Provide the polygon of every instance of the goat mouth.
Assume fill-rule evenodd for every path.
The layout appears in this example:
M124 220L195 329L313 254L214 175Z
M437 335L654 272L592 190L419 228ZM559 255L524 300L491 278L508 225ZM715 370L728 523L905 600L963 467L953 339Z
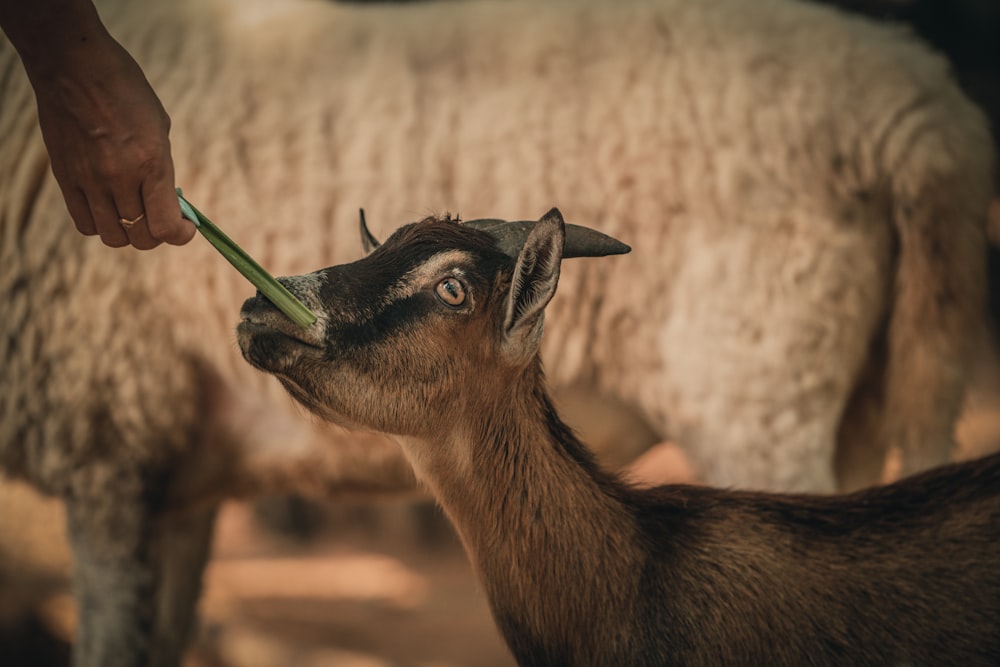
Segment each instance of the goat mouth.
M298 332L291 331L291 324L288 328L277 327L270 323L244 317L237 327L237 338L244 358L253 365L264 371L277 372L289 367L295 360L303 356L316 356L325 349L314 342L307 339Z

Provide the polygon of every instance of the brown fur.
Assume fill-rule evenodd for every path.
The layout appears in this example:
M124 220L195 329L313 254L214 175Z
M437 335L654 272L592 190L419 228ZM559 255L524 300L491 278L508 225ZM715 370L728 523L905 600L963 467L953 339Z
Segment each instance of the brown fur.
M257 367L276 374L297 399L327 419L394 433L417 471L454 522L486 590L496 621L521 665L947 665L993 665L1000 654L1000 455L942 468L884 487L833 497L742 492L679 485L641 491L602 469L557 415L547 395L538 350L542 311L555 290L562 239L561 218L546 217L538 224L515 263L488 246L482 234L449 221L428 220L406 227L364 260L285 282L326 319L323 325L300 331L259 296L244 305L239 332L243 355ZM432 292L438 279L460 277L469 298L459 309L436 302ZM385 299L389 290L406 296Z

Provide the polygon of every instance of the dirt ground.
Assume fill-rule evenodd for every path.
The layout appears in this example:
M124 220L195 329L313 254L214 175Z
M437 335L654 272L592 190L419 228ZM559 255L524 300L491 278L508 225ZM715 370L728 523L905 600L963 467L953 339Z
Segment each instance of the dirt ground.
M269 667L281 665L367 667L506 667L514 664L493 626L488 609L456 537L431 504L413 506L401 503L339 507L323 519L324 525L306 542L265 531L252 509L244 504L228 504L220 517L215 556L206 576L206 593L202 601L203 630L186 667Z
M308 530L309 538L287 534L289 517L262 516L254 504L226 503L219 517L212 560L205 574L205 588L200 607L201 627L184 667L466 667L508 667L514 664L493 626L488 609L456 538L433 506L397 503L347 504L331 508ZM18 575L0 578L0 662L7 667L54 667L68 664L69 648L77 618L69 587L69 556L62 534L63 513L57 503L40 499L25 486L7 487L0 498L8 508L13 498L22 510L29 506L32 522L21 525L29 535L16 551L36 555L32 564L6 558L2 571ZM285 524L285 534L267 528L281 518ZM276 499L271 504L296 506L295 502Z

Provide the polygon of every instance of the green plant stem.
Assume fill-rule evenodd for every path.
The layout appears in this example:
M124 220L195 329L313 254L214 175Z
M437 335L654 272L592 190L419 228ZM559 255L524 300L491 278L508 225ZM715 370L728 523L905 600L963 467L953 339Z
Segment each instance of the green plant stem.
M183 197L181 189L177 188L177 193L183 216L194 223L203 236L245 277L270 301L290 319L303 328L309 327L317 320L317 316L282 285L245 251Z

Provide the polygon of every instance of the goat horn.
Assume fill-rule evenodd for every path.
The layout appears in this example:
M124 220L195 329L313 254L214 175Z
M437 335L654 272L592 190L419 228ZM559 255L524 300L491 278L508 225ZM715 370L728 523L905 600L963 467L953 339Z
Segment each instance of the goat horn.
M565 224L566 234L563 258L584 257L595 257L630 253L631 247L607 235L586 227L570 224ZM498 247L505 253L513 257L518 256L532 228L536 225L538 221L508 221L496 219L478 219L463 222L463 224L491 234L496 240ZM563 215L554 207L542 219L556 215L561 221Z
M374 236L367 227L364 210L363 208L359 210L360 223L359 224L362 246L366 254L370 253L375 249L379 247L380 243Z

